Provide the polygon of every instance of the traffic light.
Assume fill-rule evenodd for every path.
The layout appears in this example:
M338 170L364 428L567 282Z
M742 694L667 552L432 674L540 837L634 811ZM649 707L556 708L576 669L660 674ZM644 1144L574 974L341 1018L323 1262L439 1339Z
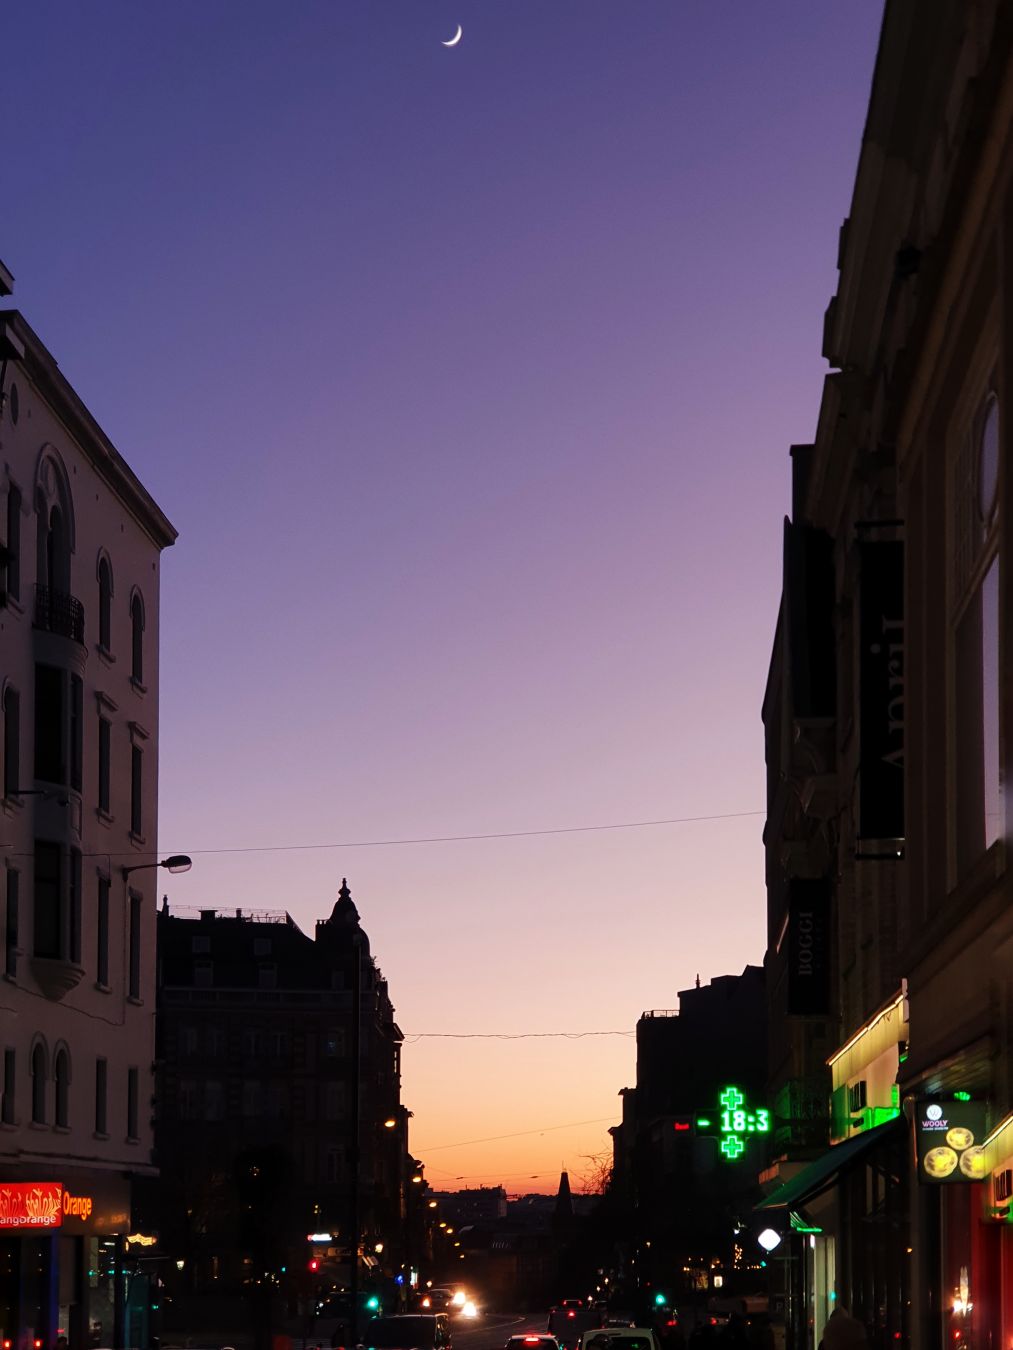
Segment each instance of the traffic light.
M654 1299L655 1306L659 1308L667 1306L667 1299L664 1293L659 1292L655 1294Z
M378 1296L372 1294L366 1301L366 1309L372 1312L379 1311L380 1303Z
M309 1260L307 1267L310 1272L318 1272L320 1265L319 1259L314 1257Z

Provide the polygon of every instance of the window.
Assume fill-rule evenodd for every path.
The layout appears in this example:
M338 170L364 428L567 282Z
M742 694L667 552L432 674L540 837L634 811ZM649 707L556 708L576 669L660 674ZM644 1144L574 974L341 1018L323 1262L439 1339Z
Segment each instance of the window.
M954 490L954 617L953 634L955 713L956 874L961 877L1004 832L1005 794L1000 758L999 617L999 404L994 392L989 392L979 406L958 457Z
M218 1027L210 1027L205 1030L205 1042L207 1055L212 1058L223 1058L226 1052L226 1040L224 1028Z
M255 938L253 944L253 952L255 957L265 957L272 955L272 944L270 938Z
M95 1133L103 1136L107 1134L107 1087L108 1067L106 1059L100 1057L96 1059L95 1074L95 1101L94 1124Z
M198 1098L198 1083L193 1079L180 1079L177 1101L177 1112L179 1119L190 1120L198 1118L199 1111Z
M191 952L194 954L210 954L211 948L211 942L209 937L203 936L201 937L193 937L191 940Z
M333 1147L328 1149L326 1157L326 1182L331 1183L341 1182L344 1178L345 1170L345 1153L343 1147Z
M57 1051L54 1062L55 1094L55 1123L57 1127L67 1128L69 1121L69 1095L70 1073L69 1055L65 1047L61 1047Z
M289 1038L287 1033L282 1031L272 1031L269 1035L269 1048L271 1055L275 1058L286 1058L289 1053Z
M4 742L3 779L5 797L11 797L19 787L20 759L20 695L14 688L8 685L4 691L3 706Z
M7 869L6 885L5 948L4 965L5 974L12 980L16 979L19 947L19 893L20 873L13 869Z
M335 1058L345 1057L346 1051L346 1033L343 1027L328 1029L324 1038L323 1050L326 1057Z
M341 1082L328 1082L323 1085L323 1098L322 1111L323 1119L328 1122L335 1122L343 1119L347 1109L347 1098L346 1085Z
M272 963L262 963L258 969L258 985L260 989L275 989L277 984L277 975L276 966Z
M208 1121L223 1121L225 1117L225 1088L222 1080L209 1080L205 1083L204 1100L204 1118Z
M98 569L99 609L99 644L106 652L111 652L111 616L113 589L111 568L108 559L104 556L99 560Z
M99 876L98 881L97 910L97 932L96 975L97 983L105 987L109 987L109 916L110 882L107 877Z
M197 1055L199 1043L198 1028L192 1025L184 1025L180 1030L179 1042L180 1052L183 1056L189 1057Z
M139 1138L138 1115L139 1074L137 1067L130 1067L127 1074L127 1112L126 1123L127 1139L134 1142Z
M142 793L143 751L136 745L131 747L131 833L137 836L143 836Z
M246 1027L243 1033L243 1052L245 1057L249 1059L258 1059L263 1051L263 1038L260 1029Z
M242 1113L244 1117L249 1118L260 1117L263 1113L263 1088L260 1080L244 1080L242 1087Z
M16 1123L16 1051L9 1046L4 1053L2 1098L0 1098L0 1122L10 1125Z
M289 1098L288 1085L283 1082L274 1081L268 1084L267 1103L267 1115L274 1119L285 1119L289 1113Z
M110 770L111 748L111 724L108 719L100 716L98 722L98 809L108 815L110 811Z
M137 685L143 685L143 642L144 620L143 606L140 596L135 592L131 600L130 608L131 628L131 678Z
M39 664L35 667L35 777L50 783L65 784L67 776L64 749L64 672L55 667Z
M46 1054L43 1046L40 1041L33 1048L31 1059L32 1099L32 1123L42 1124L46 1123L46 1089L47 1069Z
M18 488L11 483L8 488L7 505L6 538L7 555L6 562L6 591L11 598L18 599L20 595L21 516L22 497Z
M71 849L69 855L68 900L69 922L69 960L76 965L80 965L81 957L81 923L82 917L81 906L82 856L79 850Z
M83 683L80 677L72 674L70 680L69 725L70 767L70 786L76 791L80 792L82 787L83 729Z
M202 988L212 988L214 983L214 969L212 960L205 959L194 962L193 981L195 987Z
M63 955L61 887L62 877L60 845L36 840L34 853L35 869L33 949L34 956L58 960Z
M131 998L141 999L141 950L142 928L142 897L132 893L129 898L129 943L128 947L129 957L128 993Z

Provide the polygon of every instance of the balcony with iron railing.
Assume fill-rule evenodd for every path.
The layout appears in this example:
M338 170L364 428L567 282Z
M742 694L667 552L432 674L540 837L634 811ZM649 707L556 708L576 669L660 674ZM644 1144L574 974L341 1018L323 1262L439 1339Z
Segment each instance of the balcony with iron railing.
M84 645L84 608L80 601L70 594L36 583L35 592L34 625L36 629L68 638L80 644Z

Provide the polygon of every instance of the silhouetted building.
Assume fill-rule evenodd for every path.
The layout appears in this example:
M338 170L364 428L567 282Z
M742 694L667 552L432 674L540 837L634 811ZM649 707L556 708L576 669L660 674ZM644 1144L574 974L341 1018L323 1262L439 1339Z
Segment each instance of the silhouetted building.
M755 1176L770 1118L766 1095L766 1000L763 969L748 965L740 976L723 976L679 993L679 1010L646 1011L637 1023L637 1084L623 1091L623 1124L612 1128L614 1154L613 1199L617 1206L616 1230L625 1246L619 1256L627 1278L643 1291L659 1280L671 1286L674 1272L685 1287L698 1287L698 1271L717 1272L724 1282L745 1260L736 1254L733 1233L736 1217L750 1209L756 1192Z
M888 0L852 202L839 239L837 291L825 316L823 353L830 363L813 444L793 447L792 518L786 523L784 585L764 708L768 771L767 861L772 1081L780 1145L764 1213L784 1234L787 1315L796 1350L814 1350L836 1301L863 1321L874 1346L1008 1345L1013 1335L1010 1219L1013 1167L1013 951L1009 913L1013 683L1010 572L1013 274L1013 9L997 0L939 0L928 24L917 0Z
M283 912L164 909L158 916L159 970L157 1155L162 1176L148 1217L160 1236L160 1253L185 1263L175 1290L176 1315L187 1296L241 1291L268 1281L292 1304L306 1304L315 1291L350 1288L353 1230L359 1229L363 1281L403 1273L408 1158L406 1146L407 1113L400 1105L401 1031L346 884L331 913L310 938Z

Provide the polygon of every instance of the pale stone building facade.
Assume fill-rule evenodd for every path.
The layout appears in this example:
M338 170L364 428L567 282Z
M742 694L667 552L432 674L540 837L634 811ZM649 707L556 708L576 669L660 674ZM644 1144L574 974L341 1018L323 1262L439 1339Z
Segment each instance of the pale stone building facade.
M122 1273L122 1242L130 1230L130 1178L151 1170L155 989L155 921L158 731L159 555L176 533L60 372L56 362L17 311L0 314L0 697L3 775L0 819L0 1335L15 1346L52 1345L62 1333L73 1347L122 1344L131 1338ZM10 276L2 273L0 292L10 293Z

